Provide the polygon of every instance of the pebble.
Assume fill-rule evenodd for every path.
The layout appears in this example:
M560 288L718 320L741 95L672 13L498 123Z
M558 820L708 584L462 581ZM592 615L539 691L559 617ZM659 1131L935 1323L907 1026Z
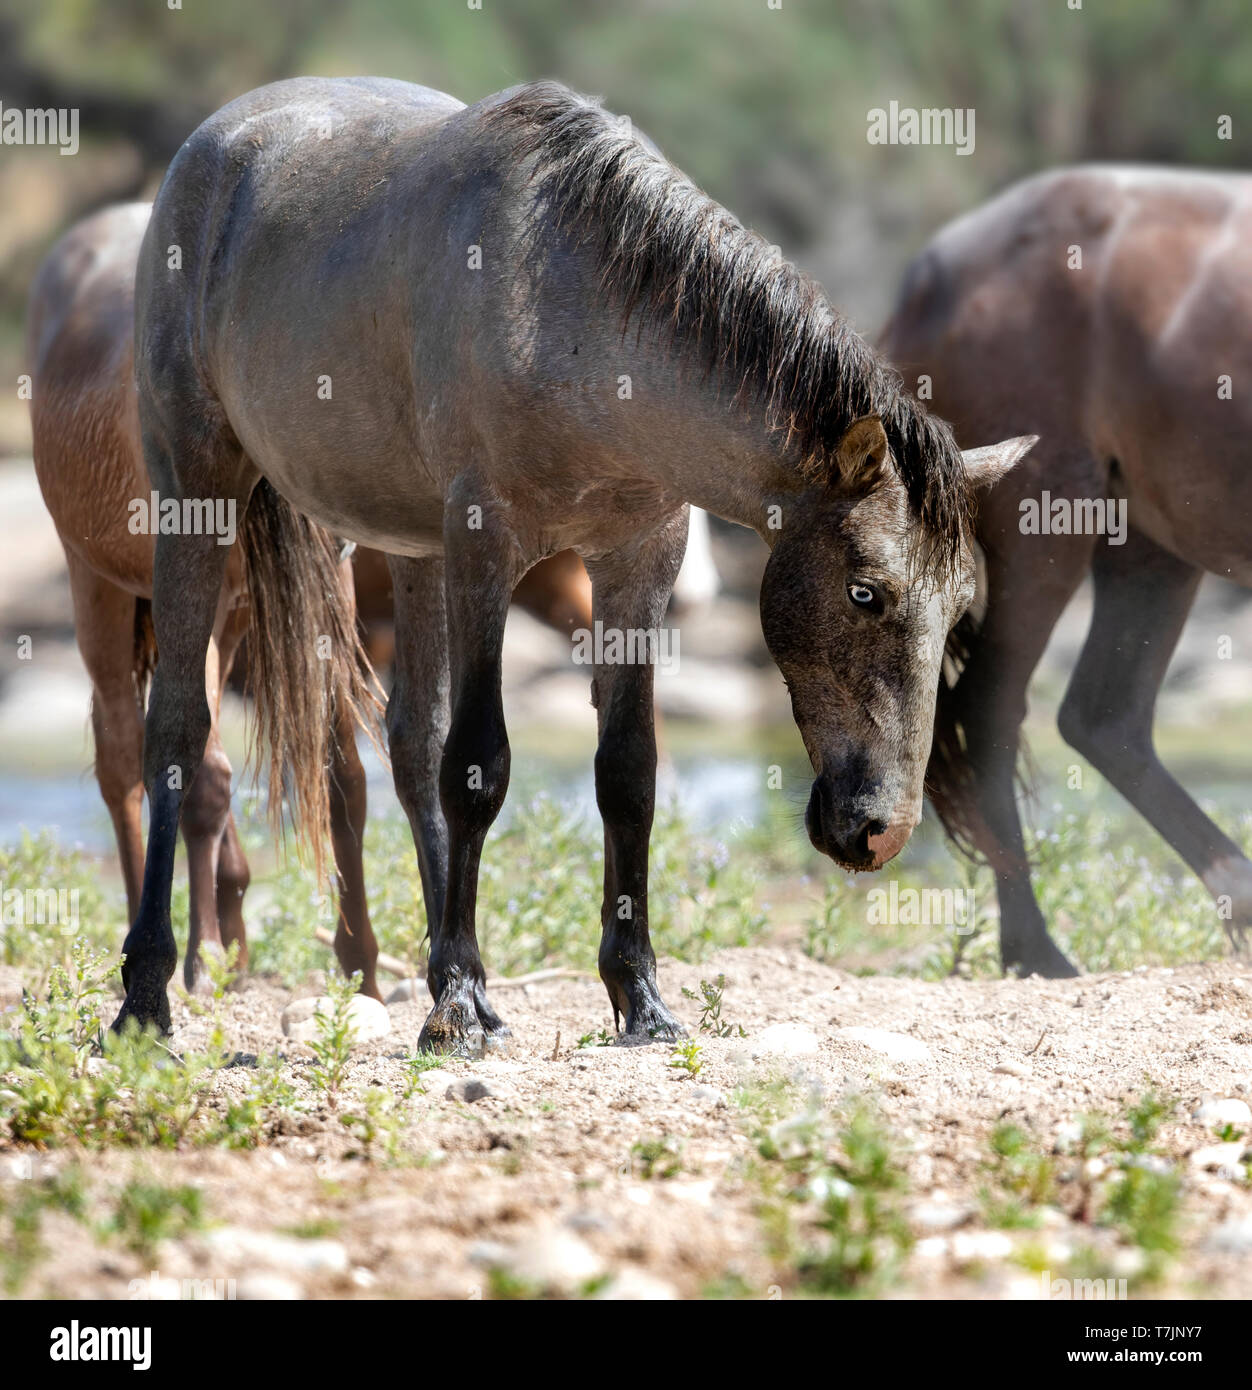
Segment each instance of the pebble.
M1002 1231L978 1231L974 1232L959 1232L951 1238L951 1252L954 1260L961 1264L1006 1259L1013 1253L1014 1247L1012 1240Z
M547 1227L535 1231L505 1252L498 1266L522 1283L538 1289L566 1293L574 1291L604 1273L603 1263L598 1255L577 1236L554 1227Z
M453 1072L440 1068L432 1068L421 1073L418 1079L418 1084L427 1096L433 1097L445 1095L449 1087L455 1084L459 1079Z
M304 1299L304 1293L300 1286L291 1280L275 1274L254 1273L245 1276L238 1281L236 1287L236 1295L239 1300L252 1301L295 1301Z
M1233 1169L1241 1162L1245 1147L1245 1143L1241 1140L1205 1146L1194 1151L1189 1155L1189 1163L1193 1168L1206 1169Z
M473 1103L484 1099L498 1098L500 1093L486 1082L475 1076L455 1080L446 1088L445 1099Z
M1193 1120L1211 1129L1219 1129L1227 1125L1243 1128L1252 1127L1252 1111L1247 1102L1233 1098L1208 1098L1201 1103L1191 1116Z
M715 1087L701 1084L691 1088L687 1093L696 1103L709 1108L724 1108L727 1103L725 1093Z
M294 1273L315 1274L338 1274L346 1272L349 1264L347 1251L341 1242L327 1239L303 1239L270 1232L254 1231L236 1227L225 1227L208 1233L204 1239L214 1254L231 1263L250 1263Z
M1252 1254L1252 1214L1239 1217L1230 1217L1210 1233L1205 1242L1205 1248L1210 1251L1223 1254Z
M882 1029L856 1026L842 1028L836 1031L835 1037L859 1043L871 1051L897 1062L911 1061L928 1062L933 1060L933 1056L927 1044L907 1035Z
M1007 1060L998 1064L992 1069L994 1074L1003 1074L1022 1079L1028 1078L1033 1075L1033 1068L1025 1063L1013 1060Z
M386 1005L410 1002L415 998L428 997L425 980L421 979L414 980L412 977L399 981L387 996L385 1001Z
M598 1301L673 1301L679 1297L677 1290L671 1284L635 1267L625 1267L617 1272L593 1297Z
M294 1041L307 1043L319 1037L319 1024L316 1014L329 1014L334 1005L329 996L316 996L295 1000L284 1009L281 1019L282 1033ZM369 996L357 994L349 1002L348 1013L355 1029L353 1047L387 1036L391 1030L390 1018L385 1005Z
M969 1215L967 1210L949 1202L923 1201L914 1204L908 1211L909 1220L921 1229L934 1232L951 1230L965 1223Z

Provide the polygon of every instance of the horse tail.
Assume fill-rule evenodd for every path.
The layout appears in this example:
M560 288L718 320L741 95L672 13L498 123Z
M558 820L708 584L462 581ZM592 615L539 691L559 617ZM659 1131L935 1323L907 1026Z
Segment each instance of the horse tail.
M276 838L283 836L283 804L285 798L299 848L309 847L319 879L325 870L325 846L330 827L328 772L334 750L336 711L346 708L379 751L383 695L360 638L350 583L341 572L340 547L331 533L298 512L263 479L256 485L244 515L240 535L248 616L247 636L248 684L255 712L249 759L259 771L262 746L268 750L269 811Z

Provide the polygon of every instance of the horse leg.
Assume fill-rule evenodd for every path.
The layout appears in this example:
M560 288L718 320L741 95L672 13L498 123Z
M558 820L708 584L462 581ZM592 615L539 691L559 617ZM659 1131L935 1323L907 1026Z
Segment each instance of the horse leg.
M228 813L218 852L216 888L216 899L219 934L224 949L228 952L233 943L237 948L234 970L241 973L247 968L248 952L242 902L250 882L250 869L240 841L232 813Z
M1156 829L1200 877L1219 904L1234 944L1252 923L1252 862L1205 814L1159 761L1153 744L1152 727L1157 694L1194 599L1202 572L1172 555L1132 528L1124 545L1099 547L1093 566L1095 601L1090 630L1061 708L1058 724L1064 738L1096 767Z
M143 858L142 809L143 710L135 670L135 597L94 572L81 558L66 550L78 646L93 687L91 714L95 748L95 768L99 787L113 823L131 920L138 909Z
M246 930L242 909L243 898L250 883L250 871L237 831L232 812L228 805L225 823L218 846L215 897L219 938L224 951L228 952L233 944L236 948L235 970L241 974L247 966ZM219 644L219 674L216 704L213 708L214 728L219 726L221 698L227 686L238 650L247 629L246 611L237 605L227 620Z
M409 821L417 853L430 941L434 943L442 922L447 893L448 867L448 830L439 799L439 769L449 724L448 644L445 615L445 579L443 559L388 556L395 604L396 647L392 689L387 706L388 743L397 795ZM437 999L433 976L428 974L428 987Z
M1027 689L1055 625L1086 571L1092 546L1091 537L1053 537L1043 564L1032 558L1030 546L1044 543L1013 535L1014 544L987 555L988 607L976 646L955 690L976 791L972 835L976 849L985 856L995 875L1000 911L1000 950L1005 973L1060 978L1075 975L1075 969L1051 939L1033 891L1016 796L1015 781L1021 727L1027 712Z
M439 928L432 936L428 981L435 1003L419 1037L419 1048L429 1051L479 1053L508 1032L485 1000L485 975L474 930L478 870L484 839L503 802L509 780L510 752L504 720L501 685L501 653L506 616L519 565L516 545L508 525L490 503L482 503L482 528L470 531L459 499L450 499L446 510L444 585L452 715L439 769L439 799L448 832L447 886ZM403 593L397 581L398 670L411 672L415 654L407 649L414 636L406 632L415 594ZM407 694L401 721L416 713ZM466 491L464 500L480 502ZM401 581L401 568L392 572Z
M232 768L220 738L218 726L220 681L218 640L215 633L209 644L205 676L206 696L210 712L210 729L203 755L181 811L181 828L186 847L189 887L189 918L187 943L184 961L184 986L190 993L201 979L200 947L205 944L220 955L224 946L220 932L217 887L220 850L230 812Z
M369 916L363 864L363 840L366 817L366 776L356 745L355 723L350 709L338 708L334 711L334 739L329 790L330 823L337 877L339 910L335 938L335 953L345 977L361 972L360 993L382 1000L376 976L378 946Z
M153 608L159 654L145 727L144 776L150 808L149 836L139 911L124 943L123 981L127 994L113 1026L119 1031L130 1020L169 1032L171 1019L166 987L178 961L170 914L170 901L177 834L186 794L195 781L213 723L206 691L206 654L223 605L223 579L231 547L221 546L214 534L160 534L155 549ZM153 484L163 495L234 498L242 511L254 479L245 456L211 452L189 438L181 441L189 456L176 475L166 445L147 435L144 452Z
M596 796L604 827L604 889L599 969L613 1008L615 1026L628 1040L673 1039L685 1032L660 998L648 923L648 865L650 836L654 814L657 758L653 700L654 668L650 659L618 664L596 664L591 697L597 713L599 739L595 761ZM686 509L675 520L638 544L587 563L593 586L595 618L604 632L659 631L664 622L671 589L684 553Z

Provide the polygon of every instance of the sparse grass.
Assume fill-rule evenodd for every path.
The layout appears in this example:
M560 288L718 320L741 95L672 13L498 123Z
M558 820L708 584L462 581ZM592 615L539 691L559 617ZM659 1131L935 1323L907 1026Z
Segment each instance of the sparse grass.
M350 1060L356 1029L350 1012L353 999L360 987L361 977L359 971L348 978L337 972L330 972L326 986L331 1008L315 1012L316 1035L308 1044L314 1054L315 1062L309 1073L310 1082L332 1110L336 1108Z
M804 1296L863 1297L882 1292L897 1279L913 1241L900 1207L906 1179L885 1126L868 1099L853 1096L835 1111L815 1106L769 1124L763 1122L784 1094L777 1092L739 1095L756 1119L755 1135L759 1157L751 1173L761 1189L761 1216L767 1244L779 1270L779 1283Z
M680 1071L693 1078L699 1074L703 1064L701 1045L693 1040L688 1040L677 1045L668 1062L669 1068Z
M714 981L701 980L698 993L684 986L682 990L683 996L701 1005L700 1030L719 1038L738 1037L743 1038L748 1036L742 1025L732 1025L721 1020L721 1013L726 982L724 975L719 974Z
M1147 831L1132 813L1101 809L1087 801L1073 812L1054 802L1027 837L1033 864L1032 880L1041 909L1057 942L1088 973L1122 970L1144 965L1175 965L1224 957L1228 948L1221 921L1209 894L1160 838ZM988 979L998 974L996 898L990 871L969 865L944 849L927 860L907 860L878 876L826 877L806 923L805 949L813 958L836 964L854 961L859 974L881 969L932 980L955 974ZM871 925L868 893L895 878L901 890L972 890L976 909L973 924L925 925L908 921ZM1252 815L1245 814L1233 828L1235 839L1252 851Z
M212 1025L205 1049L176 1056L155 1037L132 1030L120 1037L104 1029L101 1015L109 983L119 970L117 960L92 951L84 937L70 945L70 966L52 965L44 1000L28 994L9 1032L0 1032L0 1131L15 1142L41 1148L67 1145L176 1148L186 1143L247 1147L257 1142L269 1111L291 1099L273 1060L259 1062L255 1084L220 1111L207 1106L216 1076L232 1059L218 1015L229 977L225 972L216 977Z
M670 1179L682 1172L682 1143L674 1137L666 1135L640 1140L633 1145L630 1152L630 1171L646 1179Z
M204 1226L203 1195L198 1188L184 1184L173 1186L140 1179L128 1181L118 1195L112 1213L100 1230L103 1236L116 1236L128 1248L146 1258L151 1258L159 1241L175 1238Z

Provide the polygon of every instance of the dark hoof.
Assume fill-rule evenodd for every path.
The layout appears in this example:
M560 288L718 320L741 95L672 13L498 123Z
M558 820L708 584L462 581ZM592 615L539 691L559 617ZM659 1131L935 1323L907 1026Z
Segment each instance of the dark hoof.
M1050 979L1076 978L1081 973L1047 936L1016 951L1001 947L1004 974L1020 977L1035 975Z
M172 1031L171 1013L165 986L161 985L159 989L144 989L132 981L120 1010L112 1025L112 1031L120 1036L129 1029L140 1031L154 1030L162 1037L169 1036Z
M644 1045L654 1042L673 1042L688 1035L683 1026L676 1020L662 1000L654 982L646 979L635 979L622 984L607 984L614 1011L615 1026L618 1031L617 1044L625 1046Z
M483 1056L488 1046L487 1035L479 1020L473 988L463 985L446 987L425 1021L418 1040L418 1051L477 1059Z

